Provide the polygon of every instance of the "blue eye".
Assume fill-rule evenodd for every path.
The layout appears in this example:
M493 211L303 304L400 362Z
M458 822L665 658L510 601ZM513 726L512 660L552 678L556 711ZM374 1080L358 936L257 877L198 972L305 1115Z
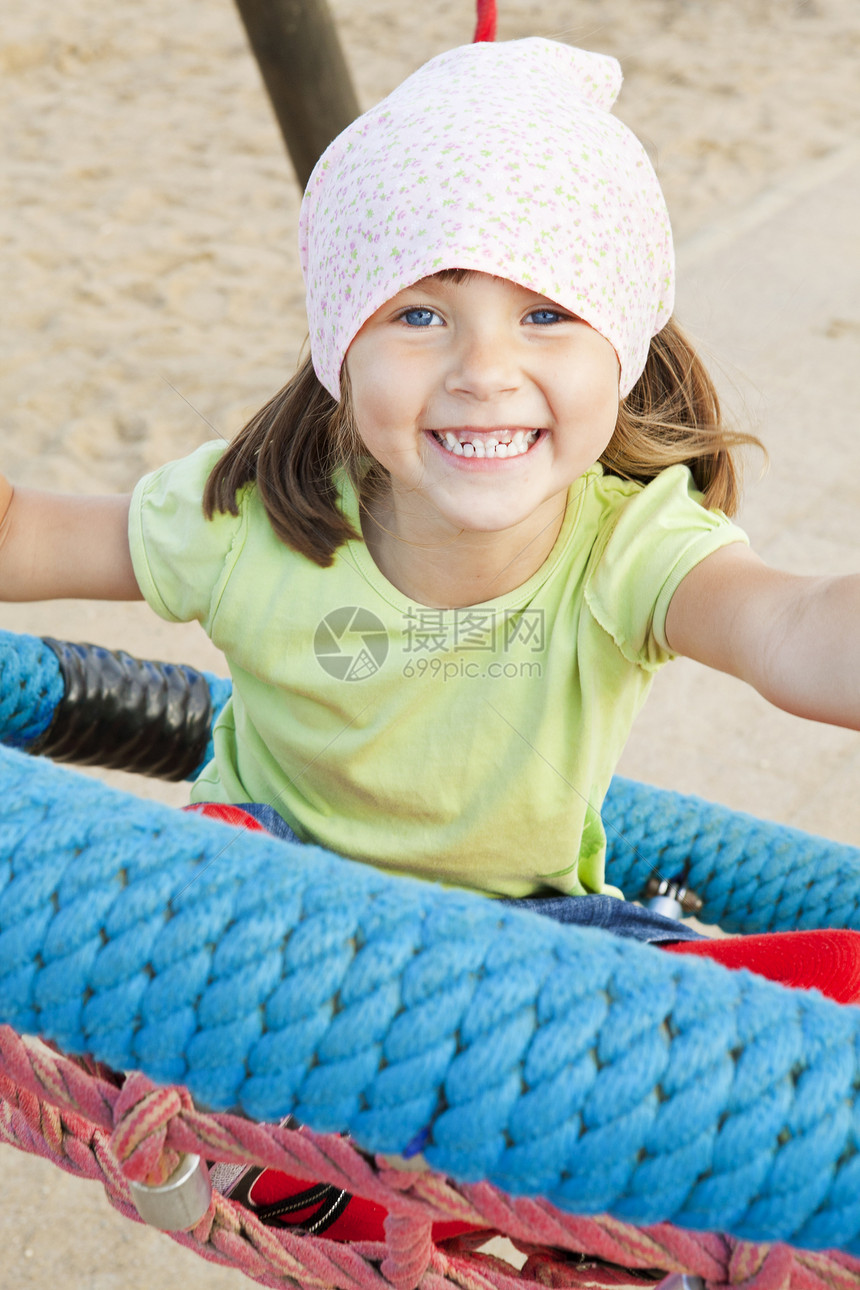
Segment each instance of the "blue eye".
M432 309L416 307L404 311L399 317L409 326L425 328L431 326L442 325L442 319Z
M527 316L527 320L542 325L552 324L569 320L568 316L560 311L547 308L542 308L531 311Z

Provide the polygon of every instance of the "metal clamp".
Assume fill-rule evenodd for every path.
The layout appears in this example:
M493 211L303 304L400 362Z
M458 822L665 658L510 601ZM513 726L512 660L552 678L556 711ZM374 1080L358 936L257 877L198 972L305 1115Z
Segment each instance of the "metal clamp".
M679 919L686 915L697 915L703 907L703 901L696 893L685 886L683 879L664 879L654 874L649 880L645 890L645 899L646 907L669 918Z
M207 1168L198 1154L184 1154L174 1172L165 1183L156 1186L130 1181L129 1186L132 1200L142 1220L149 1225L164 1231L183 1231L194 1227L205 1215L211 1202L212 1188Z

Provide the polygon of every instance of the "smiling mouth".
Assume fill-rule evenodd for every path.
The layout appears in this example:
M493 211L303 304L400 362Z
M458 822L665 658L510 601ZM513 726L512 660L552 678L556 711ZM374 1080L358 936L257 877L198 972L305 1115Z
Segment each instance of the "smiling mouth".
M475 431L435 431L430 432L443 449L456 456L485 458L509 458L525 455L541 435L540 429L526 430L518 429L509 431L501 430L490 433L483 433Z

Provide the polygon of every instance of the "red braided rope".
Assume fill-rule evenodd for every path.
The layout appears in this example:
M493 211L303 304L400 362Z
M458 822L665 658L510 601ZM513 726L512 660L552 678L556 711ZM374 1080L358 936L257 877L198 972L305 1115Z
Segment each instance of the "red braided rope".
M477 0L477 18L475 32L473 38L473 43L484 42L491 42L496 39L497 21L497 13L496 0Z
M663 1223L642 1230L606 1217L587 1219L561 1213L544 1202L510 1197L485 1183L457 1188L434 1173L405 1171L378 1157L373 1163L342 1138L257 1124L237 1116L197 1112L184 1089L160 1089L138 1073L121 1080L105 1068L78 1063L0 1026L0 1141L49 1159L71 1173L101 1181L113 1206L128 1217L138 1219L130 1200L127 1179L156 1182L170 1174L177 1153L193 1151L211 1160L256 1163L308 1180L325 1181L383 1205L388 1212L385 1243L359 1241L351 1246L263 1226L250 1211L216 1194L205 1218L190 1232L171 1235L210 1260L234 1266L262 1284L361 1290L429 1290L521 1290L526 1283L554 1286L632 1284L641 1278L628 1269L658 1269L699 1274L712 1290L735 1285L750 1290L859 1290L860 1260L843 1253L796 1251L787 1246L744 1243L715 1234L685 1232ZM477 1249L492 1233L505 1233L528 1258L521 1272ZM430 1238L431 1222L452 1217L484 1227L436 1248ZM570 1260L568 1251L594 1256L625 1270Z

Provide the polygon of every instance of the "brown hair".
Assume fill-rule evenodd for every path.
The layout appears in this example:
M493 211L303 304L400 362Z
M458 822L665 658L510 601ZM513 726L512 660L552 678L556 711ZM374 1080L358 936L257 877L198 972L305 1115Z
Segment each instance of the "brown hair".
M288 384L272 397L228 445L207 480L203 496L203 511L210 520L216 512L238 514L237 492L247 485L254 484L276 535L287 545L324 567L330 566L338 546L359 536L340 510L334 476L339 467L345 470L357 489L369 475L382 477L384 473L365 453L356 428L347 373L342 376L342 397L339 404L321 385L308 357Z
M354 417L348 375L344 366L339 404L321 385L308 357L291 380L246 425L226 449L208 478L203 497L203 511L210 520L216 512L238 514L237 492L254 483L274 531L284 543L324 567L329 567L340 544L359 536L340 510L334 474L342 468L362 494L385 484L386 474L363 449ZM740 497L736 450L743 445L762 446L755 436L726 428L722 422L718 396L705 367L673 318L652 341L644 372L621 405L613 437L599 461L609 474L646 483L672 464L687 464L707 506L735 514Z
M621 402L614 434L600 461L607 473L645 483L673 464L687 465L708 509L719 509L734 516L740 501L740 482L737 449L750 445L766 452L757 436L727 427L722 420L720 402L712 380L689 340L673 318L652 340L645 368L628 396Z

